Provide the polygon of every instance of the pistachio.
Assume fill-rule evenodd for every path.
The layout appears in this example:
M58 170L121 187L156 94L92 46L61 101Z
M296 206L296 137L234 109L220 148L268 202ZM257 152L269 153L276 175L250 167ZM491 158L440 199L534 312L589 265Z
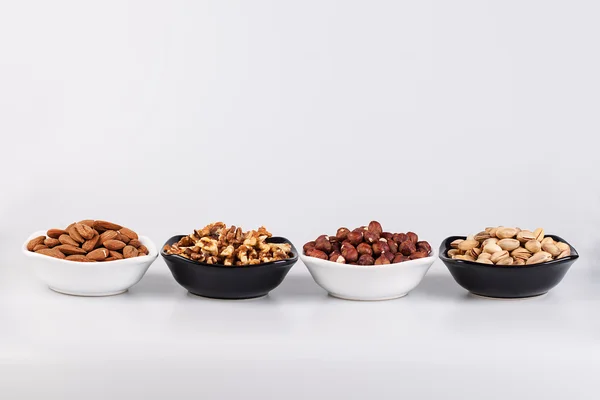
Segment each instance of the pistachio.
M495 263L496 265L501 259L505 258L510 257L508 251L504 250L492 254L491 259L491 261Z
M473 248L465 252L465 254L470 256L476 259L482 253L482 249L478 248Z
M554 257L556 257L561 254L561 250L553 243L552 243L547 242L542 244L542 250L547 252L551 254Z
M482 243L482 247L484 248L489 244L497 244L499 240L496 238L491 238L486 240Z
M540 242L542 245L542 246L547 243L555 244L553 243L555 243L553 239L550 237L546 237Z
M502 251L502 249L499 245L495 244L488 244L488 245L484 247L483 251L488 253L493 254Z
M467 239L458 244L458 249L459 249L463 251L466 251L476 247L479 246L479 242L473 239Z
M489 232L488 232L491 236L492 237L496 237L496 233L498 228L491 228Z
M532 253L536 253L540 251L541 249L541 244L539 241L535 240L530 240L532 241L528 241L525 245L525 248L528 250Z
M524 248L520 247L511 252L511 256L516 259L520 259L525 260L529 259L532 255L530 251Z
M475 261L475 259L467 255L457 255L452 258L455 259L467 261Z
M460 255L461 253L461 251L457 249L450 249L452 250L448 250L447 255L448 253L448 256L452 257L456 255Z
M502 258L496 262L496 265L501 265L506 266L513 265L514 261L515 260L511 257L506 257Z
M562 251L569 250L570 253L570 246L563 242L556 242L555 245Z
M520 243L519 240L515 239L503 239L498 242L498 246L502 248L504 250L511 251L520 247Z
M546 262L551 260L552 258L551 254L548 253L543 251L540 251L536 253L526 261L526 264L529 265L541 263Z
M479 234L474 235L474 239L480 242L484 241L491 238L491 236L489 233L489 232L484 231L482 232L477 233Z
M529 241L530 240L535 240L536 238L532 231L524 230L518 233L516 238L522 243L525 243Z
M545 233L543 228L539 228L535 229L534 232L533 232L535 236L537 241L540 242L544 239L544 235Z
M455 249L457 249L459 244L465 240L463 239L457 239L453 241L450 244L451 247Z
M500 239L514 238L517 234L518 232L515 228L511 228L501 227L503 228L498 228L496 232L496 236Z
M490 260L492 255L489 253L484 253L486 252L479 254L478 260L481 259L486 259Z
M559 259L570 256L571 254L570 248L565 250L564 250L555 258Z
M525 265L526 263L526 261L522 259L514 259L513 265Z
M475 261L478 263L486 264L490 264L492 265L494 264L490 259L484 258L479 258Z

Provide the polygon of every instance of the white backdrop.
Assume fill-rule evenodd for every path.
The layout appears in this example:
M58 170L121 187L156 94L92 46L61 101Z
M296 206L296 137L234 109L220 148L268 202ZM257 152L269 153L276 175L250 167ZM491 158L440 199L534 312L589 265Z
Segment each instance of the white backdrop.
M41 364L42 347L27 347L48 333L34 328L38 306L69 307L71 298L42 297L23 310L23 298L45 290L19 256L19 246L31 232L89 218L112 220L128 226L162 244L169 237L218 220L250 228L265 224L274 234L286 236L298 246L322 233L333 233L341 224L353 228L376 218L390 231L414 230L435 247L448 235L474 233L486 226L501 224L533 229L539 226L570 241L581 253L579 281L571 287L586 308L570 312L596 316L595 249L600 243L600 183L597 178L600 93L599 6L596 1L332 1L101 1L1 1L0 6L0 131L4 150L0 162L3 194L0 198L0 290L5 292L0 309L14 318L4 329L8 339L27 331L34 335L21 344L32 351L24 358L0 358L0 367L14 373L7 388L18 393L19 376L46 376ZM312 385L300 376L315 366L291 355L278 361L297 360L287 371L278 364L267 369L297 375L305 387ZM149 271L149 296L164 289L152 277L169 275L161 259ZM437 364L440 378L456 354L419 366L424 373ZM380 382L362 387L362 396L392 393ZM91 308L80 302L85 319L104 312L100 302ZM557 298L530 310L550 317ZM438 290L462 296L463 292L449 279ZM132 317L131 324L141 331L162 329ZM581 320L576 329L590 339L599 335ZM558 318L547 325L550 330L568 329L569 321ZM103 367L90 367L78 380L107 373ZM472 373L484 362L474 355L463 371ZM147 350L145 369L165 354ZM433 276L450 277L439 261L432 269ZM383 320L395 318L388 305L379 305ZM305 267L299 262L292 275L307 277ZM334 303L350 313L362 305ZM415 397L421 381L416 379L407 393ZM55 381L47 394L60 393L63 387ZM297 290L322 297L318 287ZM44 326L58 336L62 328L50 323ZM167 286L173 294L182 295L177 286ZM278 344L295 333L272 339ZM536 318L522 310L523 321ZM249 352L246 359L255 360L262 356ZM342 379L356 379L357 369ZM211 394L220 394L218 386L210 386ZM166 334L152 344L171 340ZM434 302L426 313L436 315ZM51 334L45 346L56 345ZM324 371L335 371L334 361ZM572 343L573 335L560 339ZM212 332L210 323L201 330ZM353 361L368 360L364 354Z

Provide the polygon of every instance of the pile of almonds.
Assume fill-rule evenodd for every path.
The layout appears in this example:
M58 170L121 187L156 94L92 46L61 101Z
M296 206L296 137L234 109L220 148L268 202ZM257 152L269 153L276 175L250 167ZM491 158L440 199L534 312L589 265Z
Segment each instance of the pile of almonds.
M452 249L447 252L448 256L455 259L502 266L517 265L528 265L541 263L570 256L571 252L569 244L554 241L551 237L545 237L544 229L538 228L533 231L523 230L519 228L502 227L490 228L475 235L469 235L466 240L460 239L451 242Z
M47 231L47 236L39 236L28 242L27 247L29 251L61 259L82 262L88 262L111 261L148 255L148 249L139 240L137 233L132 230L110 222L98 220L85 220L72 224L64 229L51 229Z
M384 232L380 223L376 221L371 221L368 226L363 226L352 231L343 227L338 229L335 236L320 235L315 241L307 242L302 249L307 256L314 257L339 263L344 263L354 265L381 265L395 263L427 257L431 251L431 247L428 242L418 240L417 234L413 232L403 233L396 233Z

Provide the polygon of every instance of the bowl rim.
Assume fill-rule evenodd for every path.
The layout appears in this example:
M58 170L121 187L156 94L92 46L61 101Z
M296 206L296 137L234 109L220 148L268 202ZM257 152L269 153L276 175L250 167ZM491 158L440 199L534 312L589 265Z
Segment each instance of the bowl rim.
M168 254L164 252L164 247L170 243L178 242L182 238L189 235L175 235L168 239L162 247L160 251L161 256L165 259L173 259L179 261L183 261L191 265L204 267L208 267L222 269L244 269L242 270L250 269L273 266L287 266L295 264L298 260L299 254L293 243L287 238L280 236L273 236L267 239L267 241L280 240L280 243L287 243L291 245L291 249L293 256L284 260L278 260L254 265L236 266L228 266L220 264L210 264L203 262L193 260L174 254Z
M379 265L353 265L344 263L340 263L309 256L305 254L300 255L302 261L306 264L305 260L318 261L325 265L336 268L345 269L361 269L382 270L403 267L407 267L425 264L430 261L434 263L437 256L437 250L432 249L429 256L413 260L405 261L399 263L395 263Z
M158 256L158 252L155 245L147 236L139 235L139 239L148 249L149 254L145 256L110 261L96 262L88 262L74 261L63 259L53 257L29 251L27 248L27 244L33 239L39 236L46 236L47 231L37 231L30 235L22 246L22 252L28 257L36 258L45 260L49 260L52 262L61 262L67 265L75 265L85 267L104 265L110 265L119 264L123 265L128 264L138 264L142 262L156 259Z
M466 236L450 236L444 239L441 244L439 250L439 258L444 262L449 262L461 266L470 266L485 269L485 268L502 269L529 269L564 263L568 261L574 261L579 258L579 254L575 248L568 242L558 235L550 234L545 234L545 237L550 237L558 241L566 243L571 248L571 255L560 259L556 259L541 263L526 265L518 265L502 266L480 263L473 261L452 259L446 255L447 251L450 250L449 243L454 240L461 239L466 239ZM449 246L445 246L447 242Z

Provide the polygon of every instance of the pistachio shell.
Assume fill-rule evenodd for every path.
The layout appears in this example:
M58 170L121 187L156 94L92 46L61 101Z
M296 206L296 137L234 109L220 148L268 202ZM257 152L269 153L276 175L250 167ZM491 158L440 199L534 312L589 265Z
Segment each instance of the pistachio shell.
M514 259L513 265L525 265L526 263L526 261L522 259Z
M450 249L452 250L448 250L447 255L448 253L448 256L452 257L456 255L460 255L461 253L461 251L457 249Z
M504 266L513 265L514 261L512 257L503 257L505 258L501 258L496 264L497 265L502 265Z
M485 240L482 244L482 248L486 248L484 247L491 243L492 244L497 244L499 240L496 238L492 238Z
M510 257L508 251L503 250L492 254L491 259L491 261L495 263L496 265L501 259L505 258Z
M563 242L556 242L555 245L562 251L569 250L570 252L570 246L567 244Z
M543 245L547 243L555 244L553 243L555 243L553 239L550 237L545 237L540 243Z
M483 251L488 253L493 254L502 251L502 249L499 245L495 244L489 244L484 247Z
M476 261L476 262L484 264L488 264L492 265L494 264L490 259L484 258L478 258Z
M570 256L571 254L570 248L568 249L563 251L555 258L559 259Z
M542 250L551 254L553 256L551 257L556 257L561 254L561 250L553 243L546 242L548 243L542 243Z
M453 257L453 259L455 259L467 261L476 261L473 258L467 255L458 255Z
M491 238L491 236L488 232L482 231L484 232L479 232L478 234L474 235L474 239L481 242Z
M476 247L479 245L479 242L473 239L474 240L465 240L461 242L458 246L458 250L459 249L463 251L466 251Z
M500 239L514 238L517 234L518 232L515 228L511 228L501 227L503 228L498 228L496 232L496 236Z
M516 238L523 244L530 240L535 240L536 238L532 231L524 230L518 233Z
M451 247L455 249L457 249L459 244L465 240L463 239L457 239L453 241L450 244Z
M541 243L536 240L530 240L532 241L528 241L525 245L525 248L530 251L530 252L535 253L539 252L541 249Z
M534 232L533 232L535 236L537 241L540 242L544 239L544 235L545 233L543 228L539 228L535 229Z
M553 258L552 257L549 253L542 251L540 251L536 253L526 261L527 266L528 265L541 263L549 261Z
M520 243L519 240L515 239L503 239L498 242L498 246L499 246L504 250L511 251L520 247Z
M479 254L478 260L481 259L489 259L487 260L491 259L491 256L493 256L489 253L484 253L486 252Z
M515 259L520 259L525 260L529 259L532 255L530 251L524 248L520 247L512 251L511 256Z

